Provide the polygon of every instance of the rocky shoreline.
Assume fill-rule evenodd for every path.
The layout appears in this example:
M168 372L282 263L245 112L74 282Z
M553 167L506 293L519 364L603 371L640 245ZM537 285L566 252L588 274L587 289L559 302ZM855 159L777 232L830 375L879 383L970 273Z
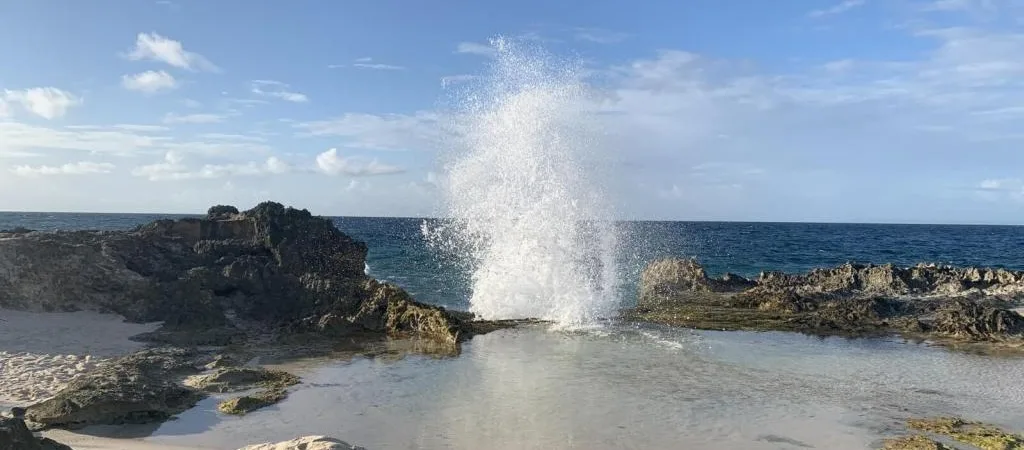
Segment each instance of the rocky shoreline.
M345 235L327 219L270 201L243 212L231 206L212 206L205 218L155 221L128 231L74 231L40 232L23 229L0 231L0 308L29 312L86 311L117 314L132 323L161 325L132 338L149 346L85 368L47 397L15 409L9 417L0 418L0 449L65 449L70 448L32 433L43 430L164 422L189 409L207 397L228 395L216 407L220 414L241 415L281 402L301 379L290 373L261 367L261 362L282 355L297 357L344 351L369 357L396 352L416 352L447 357L460 354L460 344L475 335L515 326L523 321L480 321L469 314L420 303L399 287L365 275L366 245ZM995 348L1024 348L1024 317L1014 310L1024 304L1024 271L923 265L904 267L848 264L801 274L765 272L753 280L730 274L714 279L693 259L666 259L649 263L641 276L637 306L622 312L622 319L712 330L790 331L819 335L866 336L897 334L952 344L969 343ZM978 446L978 442L1024 446L1021 438L983 425L956 419L907 422L916 434L884 442L885 449L943 448L942 436L984 448L1023 448ZM358 449L344 442L320 435L285 442L244 447L251 450L292 449ZM383 344L401 348L382 349Z
M711 330L788 331L819 335L863 336L897 334L952 344L970 343L1005 348L1024 347L1024 318L1016 310L1024 299L1024 273L1001 269L959 268L926 264L903 268L887 265L859 265L850 263L834 268L812 270L806 274L762 273L753 281L730 273L718 278L708 277L702 266L694 259L663 259L649 264L642 273L637 307L624 311L624 317L633 320Z
M212 206L204 219L159 220L128 231L72 231L40 232L24 229L0 231L0 308L31 312L88 311L117 314L134 323L161 323L160 328L134 337L150 346L77 375L51 397L19 409L0 426L0 448L54 448L51 441L25 438L23 430L74 429L88 426L151 423L168 420L212 393L238 392L218 406L220 413L241 415L283 400L298 377L246 363L254 354L291 345L328 350L341 344L360 349L383 340L408 340L412 350L447 355L458 354L460 343L474 335L512 326L514 322L477 322L471 315L419 303L398 286L377 281L364 273L367 246L346 236L327 219L269 201L243 212L229 206ZM303 448L354 448L338 441L317 437L296 441ZM7 438L26 441L11 447L2 445ZM286 444L254 448L299 448Z

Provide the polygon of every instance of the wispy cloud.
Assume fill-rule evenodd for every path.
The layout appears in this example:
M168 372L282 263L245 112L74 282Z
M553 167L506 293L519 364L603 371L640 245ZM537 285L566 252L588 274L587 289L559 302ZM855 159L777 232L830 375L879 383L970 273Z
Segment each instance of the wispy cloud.
M845 0L840 3L828 8L810 11L807 16L814 18L818 18L841 14L862 6L866 4L866 0Z
M24 165L18 166L11 170L15 175L26 177L30 177L52 175L75 175L98 174L110 173L115 167L113 164L82 161L82 162L64 164L59 166L32 166Z
M404 150L415 149L424 150L433 148L440 140L442 134L440 116L432 112L420 112L412 115L396 114L379 115L358 113L350 113L332 119L299 123L293 126L302 131L302 135L315 136L334 136L346 138L345 146L349 147L380 150Z
M923 9L927 11L945 11L950 12L965 11L969 12L982 11L993 11L997 9L997 0L935 0L926 4Z
M342 157L335 148L332 148L316 156L316 161L318 169L325 174L334 175L365 176L394 174L404 172L404 170L398 167L380 163L376 160L370 160L368 161L353 157Z
M628 33L619 32L598 28L585 28L581 27L574 30L574 36L577 40L603 44L611 44L621 42L625 40L629 37Z
M115 124L113 125L71 125L63 127L69 130L85 130L90 131L113 130L118 130L145 133L169 131L169 128L165 126L138 124Z
M176 79L171 75L165 71L148 71L131 75L124 75L122 78L122 85L127 89L147 93L155 93L161 91L175 89L178 85Z
M52 87L40 87L21 90L5 90L3 96L7 103L18 103L26 110L40 117L47 119L53 119L63 117L70 108L82 104L82 99L66 91Z
M258 95L269 97L277 98L285 101L297 103L304 103L309 101L308 97L304 94L296 92L290 91L290 86L283 82L271 80L253 80L251 83L251 92Z
M468 82L473 80L477 78L477 76L468 74L461 74L455 75L445 76L441 78L441 82L443 87Z
M981 181L975 188L976 192L981 199L989 201L999 201L1010 200L1018 202L1024 202L1024 180L1017 178L1003 178L1001 179L989 179Z
M492 57L497 54L497 50L493 46L472 42L462 42L457 45L456 53L465 54L471 54Z
M379 70L406 70L406 67L402 66L388 64L376 63L354 63L353 67L368 69Z
M167 113L163 119L164 124L202 124L219 123L224 121L230 116L226 114L203 113L180 115L173 113Z
M219 68L203 56L197 53L186 51L181 42L162 36L156 33L139 33L136 40L135 47L124 56L131 60L149 60L162 62L178 68L194 71L220 72Z
M355 60L351 65L339 64L334 64L328 65L328 68L333 69L351 67L363 69L380 70L390 70L395 71L408 69L404 66L374 62L373 57L362 57Z
M138 167L132 170L133 176L146 178L151 181L174 181L198 179L214 179L239 176L254 176L277 175L288 173L293 170L291 165L276 157L269 157L264 163L251 162L239 164L206 164L196 168L189 167L185 162L184 156L178 152L168 151L161 162Z
M203 133L198 135L198 137L203 139L220 140L235 141L258 142L264 142L267 140L263 137L246 135L225 133Z

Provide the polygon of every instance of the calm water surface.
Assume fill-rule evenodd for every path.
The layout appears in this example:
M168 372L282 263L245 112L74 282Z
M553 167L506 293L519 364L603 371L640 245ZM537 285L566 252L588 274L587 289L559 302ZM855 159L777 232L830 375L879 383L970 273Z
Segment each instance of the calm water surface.
M474 338L459 357L445 360L412 355L398 361L360 360L291 366L305 381L284 403L239 419L215 414L215 398L161 426L147 441L207 448L236 448L239 442L286 440L297 435L329 434L372 449L521 449L525 448L634 449L865 449L898 432L901 420L910 415L957 414L1024 430L1024 359L990 358L889 340L822 339L787 333L695 332L648 327L618 326L598 331L567 333L538 327L502 331Z

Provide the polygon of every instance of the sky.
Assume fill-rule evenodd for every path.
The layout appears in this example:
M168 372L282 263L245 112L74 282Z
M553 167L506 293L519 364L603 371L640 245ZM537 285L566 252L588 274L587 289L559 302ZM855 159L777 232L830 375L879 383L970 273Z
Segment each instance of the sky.
M619 217L626 219L1024 224L1024 0L718 0L438 2L375 0L282 2L227 0L0 1L0 210L34 211L194 213L221 202L245 208L269 199L328 215L421 216L438 215L446 138L442 124L453 89L484 75L495 53L489 42L498 35L529 42L585 66L589 83L601 93L602 144L618 156L606 189Z

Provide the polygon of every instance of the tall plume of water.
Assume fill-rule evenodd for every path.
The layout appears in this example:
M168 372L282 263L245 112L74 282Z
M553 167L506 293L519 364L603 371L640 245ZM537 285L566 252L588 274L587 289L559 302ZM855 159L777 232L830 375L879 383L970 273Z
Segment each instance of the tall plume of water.
M615 290L617 237L592 158L601 133L586 105L593 105L592 91L582 82L581 71L571 63L558 61L536 49L524 49L521 45L502 39L492 40L495 56L490 75L465 93L454 123L456 131L444 186L446 214L450 219L443 227L423 230L431 243L458 254L468 263L472 288L470 311L486 319L535 318L553 321L565 327L585 326L613 315L618 303Z

